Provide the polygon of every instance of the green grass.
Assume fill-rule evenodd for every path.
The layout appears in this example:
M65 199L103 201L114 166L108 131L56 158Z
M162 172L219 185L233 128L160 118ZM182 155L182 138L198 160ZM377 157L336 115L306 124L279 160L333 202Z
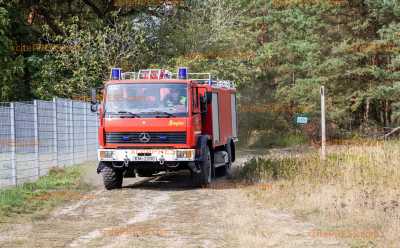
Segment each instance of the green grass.
M81 170L79 166L62 169L56 168L50 170L48 175L39 178L36 182L24 184L16 187L0 190L0 219L11 217L16 215L37 213L43 210L49 209L60 203L76 198L76 195L89 189L89 185L82 182L81 177Z

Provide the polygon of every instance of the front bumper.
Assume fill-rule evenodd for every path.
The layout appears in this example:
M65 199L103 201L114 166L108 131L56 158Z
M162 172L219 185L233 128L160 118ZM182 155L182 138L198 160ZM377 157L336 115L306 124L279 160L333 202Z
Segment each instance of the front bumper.
M195 161L195 157L196 149L98 149L98 161L131 162L157 162L190 161Z

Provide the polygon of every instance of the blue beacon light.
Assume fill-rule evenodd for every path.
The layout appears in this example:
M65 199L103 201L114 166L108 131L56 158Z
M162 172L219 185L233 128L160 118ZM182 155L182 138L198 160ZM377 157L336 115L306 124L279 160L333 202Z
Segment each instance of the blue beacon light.
M179 67L178 70L178 78L181 79L187 79L188 77L188 68L186 67Z
M114 80L120 80L122 75L121 76L122 72L122 69L120 68L112 68L111 73L111 79Z

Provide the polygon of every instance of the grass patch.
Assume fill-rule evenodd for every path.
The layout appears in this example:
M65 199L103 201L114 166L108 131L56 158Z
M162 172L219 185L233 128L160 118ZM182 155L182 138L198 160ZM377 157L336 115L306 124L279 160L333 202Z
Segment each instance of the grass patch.
M357 235L335 235L344 238L352 247L396 247L400 242L398 232L400 225L400 141L383 142L369 143L365 145L345 145L330 147L326 161L321 161L317 151L301 155L289 154L267 158L255 158L249 161L238 171L233 175L234 179L247 181L272 182L272 187L267 191L254 190L251 195L258 201L262 201L268 206L286 209L322 227L322 231L317 229L315 233L323 233L327 230L342 234L344 229L347 233L372 233L380 235ZM356 236L352 238L347 236Z
M57 168L51 169L47 175L40 178L36 181L31 183L26 183L16 187L0 190L0 219L12 217L17 215L37 213L55 206L60 203L70 200L78 198L80 193L88 190L90 186L82 182L81 177L81 172L80 167L76 166L63 169Z
M249 146L251 148L262 148L285 147L291 147L301 145L308 143L308 139L304 134L300 133L285 133L283 134L278 132L266 131L261 131L255 136L259 136L255 139L254 143Z
M258 182L274 180L281 178L287 178L293 176L297 169L295 163L289 159L285 159L279 160L273 159L253 158L246 163L244 167L239 170L233 175L233 179L242 180L247 182L258 183Z

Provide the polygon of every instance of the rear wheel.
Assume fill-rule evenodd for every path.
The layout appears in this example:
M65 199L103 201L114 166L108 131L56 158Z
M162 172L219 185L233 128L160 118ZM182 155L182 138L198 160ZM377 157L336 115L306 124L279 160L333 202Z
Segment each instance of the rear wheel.
M122 187L123 177L123 172L105 165L104 167L101 172L103 177L103 182L106 189L109 190L120 188Z
M193 173L192 175L192 179L194 186L198 187L203 186L205 186L211 183L212 173L212 165L210 151L208 146L207 146L204 151L204 157L203 161L199 162L200 172L198 173Z

